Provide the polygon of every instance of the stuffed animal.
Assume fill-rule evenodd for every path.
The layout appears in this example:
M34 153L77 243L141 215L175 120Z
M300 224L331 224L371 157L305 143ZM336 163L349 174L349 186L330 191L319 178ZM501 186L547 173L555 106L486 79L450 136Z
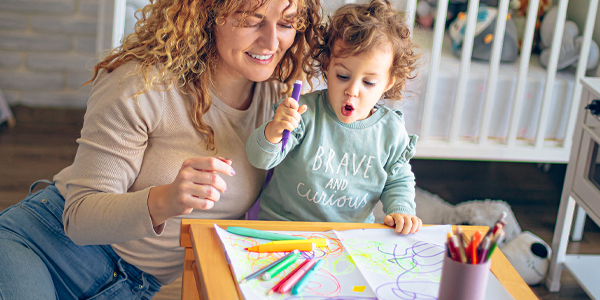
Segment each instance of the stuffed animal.
M579 35L579 29L574 22L567 20L565 22L557 68L559 71L570 66L576 67L580 56L583 41L583 37ZM543 67L547 68L549 60L552 41L554 35L554 31L557 19L558 7L552 7L544 17L541 24L540 35L540 41L539 46L541 50L540 57L540 62ZM586 70L596 69L600 61L600 52L598 46L592 39L586 67Z
M523 232L514 239L504 245L501 249L502 253L507 257L511 264L528 285L534 285L540 283L545 277L547 273L551 254L551 249L542 239L528 231Z
M526 20L527 12L529 8L529 0L511 0L510 6L513 13L513 19L517 28L518 38L519 36L519 50L521 47L522 41L524 34L526 24ZM551 8L552 4L552 0L539 0L537 16L535 25L534 36L532 47L536 53L539 53L538 47L540 36L539 32L541 27L542 20L547 11Z
M514 239L521 233L521 229L510 207L505 201L497 200L476 200L468 201L453 205L445 201L438 196L430 193L417 187L415 200L417 209L417 216L422 220L424 224L443 224L484 226L493 227L501 212L506 212L505 239L500 243L500 247L506 242Z
M498 12L496 8L480 5L477 16L477 22L475 28L475 33L472 52L472 57L476 59L485 60L489 61L491 54ZM518 56L518 37L515 25L511 18L509 13L507 17L504 37L502 45L501 62L510 62L515 61ZM449 32L452 42L452 49L455 56L460 57L468 18L466 14L461 12L455 20L450 24Z

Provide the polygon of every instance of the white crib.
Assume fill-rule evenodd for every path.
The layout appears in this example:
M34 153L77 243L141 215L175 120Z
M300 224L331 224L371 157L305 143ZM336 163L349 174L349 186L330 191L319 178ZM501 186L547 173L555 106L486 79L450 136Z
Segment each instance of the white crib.
M409 88L412 92L404 101L387 104L404 112L408 132L419 135L417 158L501 161L547 162L564 163L568 161L581 91L579 79L584 77L599 0L589 0L589 6L583 34L584 40L576 72L557 71L560 43L565 22L568 0L561 0L558 4L558 15L547 69L540 67L538 55L531 55L534 31L539 0L530 0L528 8L528 13L520 56L515 63L500 63L502 39L494 39L490 62L471 61L476 16L480 0L469 0L467 15L468 22L460 60L450 53L450 43L444 31L444 22L436 22L433 32L415 28L412 34L416 43L422 46L424 63L417 79ZM119 45L132 11L131 6L139 6L148 0L100 0L97 52ZM494 36L504 37L509 0L499 0L498 22ZM412 30L417 0L390 0L394 5L407 13L407 20ZM329 14L344 3L365 2L369 0L323 0L324 12ZM439 0L436 20L446 20L448 0Z
M515 63L500 63L502 39L494 39L490 62L471 61L477 11L480 0L468 0L467 24L461 59L454 57L451 53L449 37L444 32L444 22L436 22L433 32L417 28L413 30L413 40L422 47L425 66L409 90L416 91L403 101L387 104L404 112L408 132L419 134L416 157L422 158L499 161L551 162L564 163L568 161L575 121L581 90L579 79L584 77L599 0L589 0L588 14L583 32L584 41L575 75L567 71L556 72L568 0L560 0L556 25L547 69L541 68L538 55L531 55L534 31L539 0L529 1L527 20L520 56ZM509 0L500 0L495 37L504 37ZM391 1L407 14L407 19L412 29L417 0ZM446 20L448 0L439 0L436 20ZM342 3L367 2L363 1L324 1L326 11L331 10Z

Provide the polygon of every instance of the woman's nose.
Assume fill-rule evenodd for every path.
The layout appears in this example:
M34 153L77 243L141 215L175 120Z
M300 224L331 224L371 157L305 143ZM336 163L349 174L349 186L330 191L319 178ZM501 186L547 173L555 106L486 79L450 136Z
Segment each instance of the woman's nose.
M261 36L259 39L259 44L260 46L265 48L270 51L276 51L279 43L277 33L277 24L271 24L273 25L268 25L264 26L262 31L261 32Z

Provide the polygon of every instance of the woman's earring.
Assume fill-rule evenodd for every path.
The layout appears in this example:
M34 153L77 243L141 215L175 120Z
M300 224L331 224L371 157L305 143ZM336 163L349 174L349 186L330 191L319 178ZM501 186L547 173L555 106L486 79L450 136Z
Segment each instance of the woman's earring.
M219 25L220 26L225 25L226 21L226 19L225 18L221 16L222 17L217 17L215 20L215 24Z

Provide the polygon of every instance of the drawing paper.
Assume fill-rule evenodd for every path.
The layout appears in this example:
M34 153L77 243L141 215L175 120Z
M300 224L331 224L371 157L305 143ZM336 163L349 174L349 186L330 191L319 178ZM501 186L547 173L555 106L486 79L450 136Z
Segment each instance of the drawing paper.
M238 284L243 278L285 255L287 252L267 253L248 252L245 248L271 241L236 235L228 232L215 224L215 229L221 240L235 279L245 299L303 299L318 300L322 299L351 300L376 299L411 299L436 300L439 288L446 233L452 230L450 225L432 226L423 227L418 233L409 235L398 235L391 229L363 229L321 232L277 231L273 232L310 238L328 238L329 246L310 252L301 252L300 258L291 266L269 281L254 279ZM325 263L300 295L295 296L290 293L265 295L270 289L305 260L313 258L324 258ZM494 276L490 274L486 291L486 300L499 299L513 299L510 295Z

